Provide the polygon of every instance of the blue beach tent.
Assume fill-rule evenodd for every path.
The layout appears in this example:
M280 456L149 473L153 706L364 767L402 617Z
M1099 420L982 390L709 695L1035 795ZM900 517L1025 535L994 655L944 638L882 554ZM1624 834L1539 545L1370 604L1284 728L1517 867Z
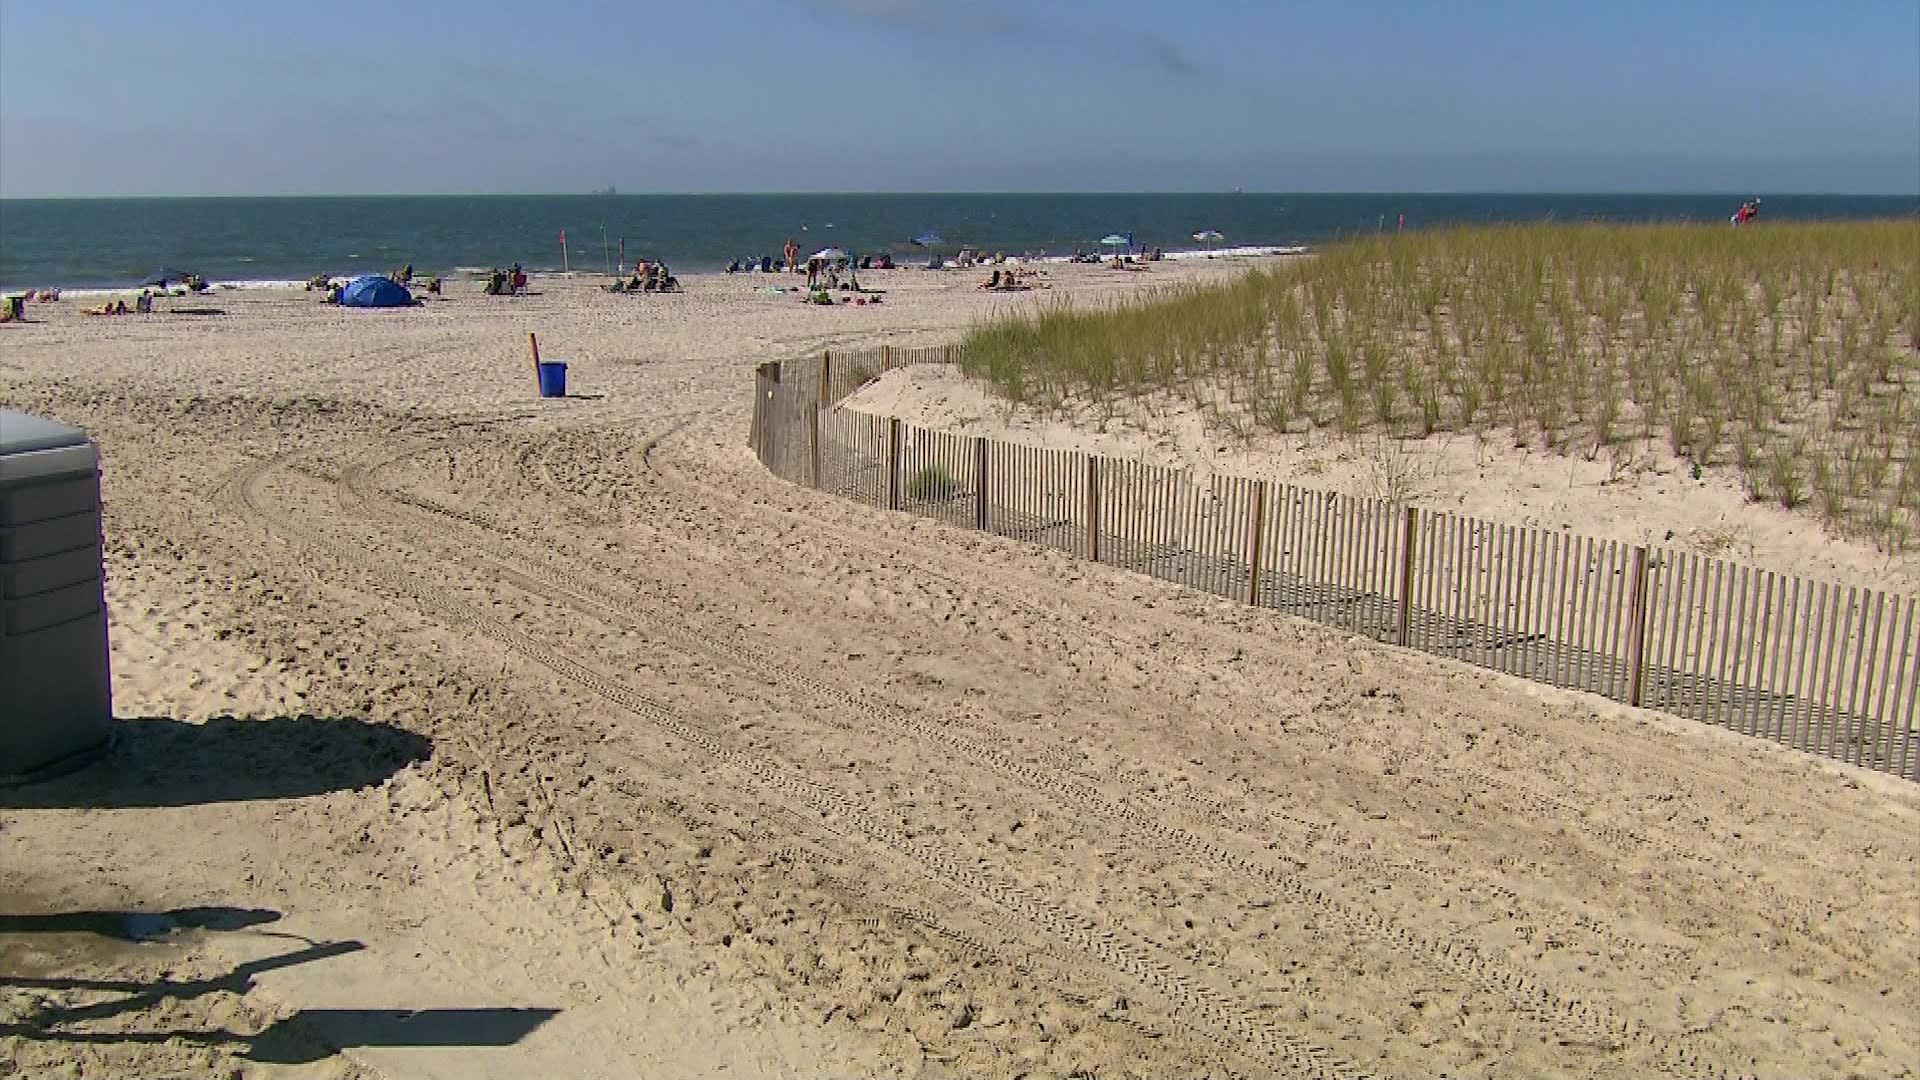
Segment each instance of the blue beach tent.
M384 308L410 306L414 301L407 287L401 285L384 276L369 275L357 278L346 285L339 295L339 305L346 307Z

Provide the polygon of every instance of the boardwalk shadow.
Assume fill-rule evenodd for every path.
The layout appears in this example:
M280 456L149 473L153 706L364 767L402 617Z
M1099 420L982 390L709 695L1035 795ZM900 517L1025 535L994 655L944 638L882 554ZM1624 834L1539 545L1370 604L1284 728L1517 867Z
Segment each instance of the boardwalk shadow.
M0 789L0 809L165 807L266 799L286 799L352 790L380 783L431 754L431 740L391 724L355 718L298 716L261 719L222 717L198 723L156 718L117 721L115 749L83 769L40 783Z

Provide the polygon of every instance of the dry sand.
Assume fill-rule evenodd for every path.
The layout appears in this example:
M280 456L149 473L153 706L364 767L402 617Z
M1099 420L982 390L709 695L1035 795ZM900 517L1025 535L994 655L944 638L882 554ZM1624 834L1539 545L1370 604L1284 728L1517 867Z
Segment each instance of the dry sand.
M101 768L0 798L0 1075L343 1077L1066 1076L1538 1077L1909 1076L1920 1058L1920 789L1679 722L1613 708L1012 543L821 498L770 479L743 447L753 363L824 348L943 340L1004 298L973 291L974 275L874 274L884 305L823 309L753 292L765 279L694 278L687 296L620 297L553 280L528 299L481 298L469 286L420 311L339 312L300 294L220 294L222 314L88 320L67 304L29 309L36 323L0 327L0 401L88 427L104 448L115 693L126 745ZM1203 262L1134 275L1062 266L1054 293L1096 294L1229 269ZM571 368L576 399L532 400L527 331ZM176 912L157 940L125 941L124 912Z

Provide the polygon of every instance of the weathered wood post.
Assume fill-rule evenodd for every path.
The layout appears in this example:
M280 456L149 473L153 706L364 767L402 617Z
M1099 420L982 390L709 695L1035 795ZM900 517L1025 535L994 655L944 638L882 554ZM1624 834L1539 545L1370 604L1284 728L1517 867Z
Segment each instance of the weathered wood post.
M882 344L882 371L885 372L891 369L891 363L892 351L890 345Z
M1399 579L1400 599L1396 632L1396 643L1403 647L1409 644L1416 549L1417 523L1418 511L1412 506L1406 506L1403 515L1402 555Z
M985 437L975 437L975 529L984 532L988 530L989 487L988 482L989 452L989 443Z
M823 408L829 403L830 386L831 354L830 350L823 352L817 406Z
M901 421L897 418L889 418L889 508L893 510L901 510L903 493L902 482L902 460Z
M1255 482L1255 496L1249 520L1249 575L1250 579L1248 601L1249 605L1258 607L1260 594L1262 566L1264 555L1264 524L1267 493L1267 482L1263 480Z
M1631 574L1629 608L1630 649L1628 658L1628 704L1638 707L1642 702L1648 604L1647 600L1648 578L1648 553L1645 545L1635 547Z
M1086 481L1087 533L1086 540L1087 557L1092 561L1098 562L1100 558L1100 548L1099 533L1100 527L1099 510L1098 457L1089 454L1087 458Z
M816 489L823 488L822 443L821 430L824 407L816 406L810 413L810 471L812 486Z

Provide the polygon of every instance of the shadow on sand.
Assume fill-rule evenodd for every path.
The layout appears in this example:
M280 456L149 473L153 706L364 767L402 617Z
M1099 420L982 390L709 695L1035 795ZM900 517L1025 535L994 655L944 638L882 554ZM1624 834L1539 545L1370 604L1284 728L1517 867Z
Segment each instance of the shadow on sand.
M0 936L35 933L58 934L86 933L117 940L137 942L155 940L178 930L236 931L277 922L282 914L270 909L216 907L187 908L156 912L120 911L82 911L14 914L0 913Z
M86 767L44 782L0 789L0 809L167 807L251 800L295 798L356 789L380 783L411 764L428 759L433 748L430 739L390 724L360 719L300 716L259 719L220 717L199 724L161 718L117 721L115 749Z
M372 1047L504 1047L514 1045L561 1011L545 1007L495 1007L491 1008L373 1009L303 1009L253 1035L218 1030L208 1031L97 1032L55 1030L0 1024L0 1035L74 1044L185 1043L221 1047L256 1062L289 1065L318 1062L346 1049Z
M185 1043L221 1047L262 1063L297 1064L320 1061L344 1049L359 1047L500 1047L515 1044L558 1013L559 1009L505 1007L409 1009L303 1009L253 1034L222 1029L153 1031L89 1030L87 1026L221 992L244 995L253 989L255 978L264 973L358 952L366 947L359 941L313 942L297 939L304 947L241 965L222 975L203 979L99 979L80 977L31 977L0 972L0 986L59 994L112 995L86 1004L46 1008L17 1023L0 1023L0 1037L18 1037L29 1041L74 1044ZM201 919L201 928L235 930L280 918L276 911L251 909L207 908L176 911L160 916L130 912L82 912L0 917L0 933L92 931L104 922L114 935L143 919L168 918Z

